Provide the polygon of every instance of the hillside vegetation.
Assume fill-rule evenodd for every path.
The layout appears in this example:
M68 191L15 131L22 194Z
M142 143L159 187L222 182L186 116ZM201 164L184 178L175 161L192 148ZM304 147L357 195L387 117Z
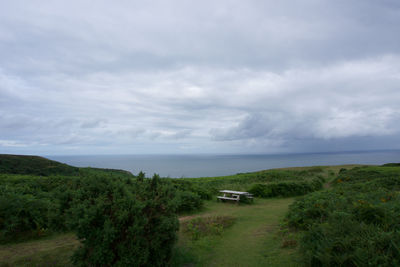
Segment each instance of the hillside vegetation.
M76 176L79 172L79 168L70 166L69 165L47 159L42 157L36 156L9 155L4 154L0 154L0 173L5 174L20 174L35 175L44 176L55 175Z
M400 164L392 163L381 166L326 166L278 169L220 177L170 179L155 175L149 180L142 172L135 176L127 171L93 168L79 168L34 156L0 155L0 265L23 266L75 266L79 265L162 266L168 265L179 266L245 266L249 264L253 266L400 266ZM220 189L226 189L252 192L256 197L253 204L216 203L216 197Z
M6 156L3 165L6 173L0 174L0 243L7 244L51 236L51 234L73 232L81 242L73 254L72 262L76 265L109 265L130 266L135 265L148 266L160 266L169 262L178 229L177 208L181 199L177 197L179 192L167 181L163 181L156 175L151 179L141 179L125 171L85 168L81 169L58 163L37 157L15 156ZM27 164L21 174L9 174L16 171L17 166L23 166ZM8 264L1 259L2 264Z
M400 266L400 168L398 164L388 164L380 167L374 166L357 167L350 169L342 169L332 183L332 187L327 190L309 194L299 199L290 206L286 219L288 226L293 229L303 231L304 235L300 240L300 248L304 265L319 266Z
M194 191L205 199L210 199L211 196L218 194L219 190L226 189L251 192L257 197L267 198L274 197L287 197L303 195L321 189L324 183L327 179L331 179L334 175L334 171L326 167L307 167L309 168L275 169L249 173L240 173L235 175L216 177L192 178L171 179L172 182L178 186L187 188Z

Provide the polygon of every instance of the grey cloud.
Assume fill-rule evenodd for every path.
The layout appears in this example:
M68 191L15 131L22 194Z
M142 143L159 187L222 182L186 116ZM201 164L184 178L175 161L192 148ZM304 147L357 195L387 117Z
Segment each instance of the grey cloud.
M399 7L394 2L358 1L343 1L295 2L291 1L271 2L210 1L194 3L184 3L180 1L172 1L167 4L159 1L153 4L123 3L109 5L107 1L97 1L95 6L86 1L69 2L69 6L52 1L39 6L33 3L14 1L6 4L3 10L2 29L4 36L11 36L1 43L3 64L17 72L21 68L27 71L41 70L45 72L60 71L79 74L94 70L102 70L113 72L123 69L160 69L194 64L218 67L236 67L281 69L297 64L323 64L328 62L374 56L384 53L399 53L399 37L393 35L399 22Z
M95 128L99 127L105 123L107 123L107 121L105 120L99 119L97 120L89 120L81 123L81 127L84 128Z
M270 116L263 115L255 113L247 116L239 122L237 126L231 128L225 129L212 129L211 133L216 140L235 140L257 138L268 138L268 136L273 135L273 132L279 124L271 118L271 113Z
M400 22L400 4L396 1L203 1L199 2L175 1L126 1L115 3L107 1L45 1L38 3L17 0L3 4L0 14L0 148L5 151L40 151L48 153L83 153L87 151L106 153L157 152L162 151L183 152L306 151L323 151L340 148L367 148L400 148L387 140L396 140L400 134L400 38L397 33Z

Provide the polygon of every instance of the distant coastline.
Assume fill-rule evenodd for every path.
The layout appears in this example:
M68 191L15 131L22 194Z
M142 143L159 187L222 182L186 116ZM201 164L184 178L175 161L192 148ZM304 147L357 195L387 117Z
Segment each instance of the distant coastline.
M327 165L355 164L378 165L390 162L400 162L400 150L379 150L377 151L362 151L328 152L302 153L290 154L221 154L217 155L209 154L167 155L165 154L159 155L63 155L51 156L43 155L47 158L78 167L88 167L109 168L126 170L136 174L140 171L144 171L149 176L157 173L164 177L172 177L176 178L187 177L201 177L229 175L244 172L249 172L275 168Z

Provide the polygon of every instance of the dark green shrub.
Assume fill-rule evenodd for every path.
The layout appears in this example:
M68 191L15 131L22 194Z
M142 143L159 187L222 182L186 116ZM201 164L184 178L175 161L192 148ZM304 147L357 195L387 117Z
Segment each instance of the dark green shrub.
M111 171L106 172L90 169L80 173L81 177L42 177L23 175L0 174L0 242L18 241L22 238L26 239L42 236L53 231L75 231L82 242L82 246L75 255L75 261L77 265L85 265L160 266L168 263L178 227L178 223L176 215L176 204L173 200L176 194L174 189L170 182L164 181L157 176L152 179L146 179L140 182L133 178L122 173Z
M141 171L140 171L138 175L137 176L137 180L141 182L143 182L145 178L145 173Z
M353 212L354 216L358 221L370 224L382 225L385 221L385 211L383 207L381 206L370 204L371 203L362 202L354 207Z
M302 195L318 190L322 188L322 183L318 177L309 182L283 182L279 183L259 184L254 184L249 190L249 192L258 197L262 197L266 198L273 197L283 197L298 196Z
M253 199L252 198L248 198L246 195L242 195L241 194L239 203L242 204L249 204L253 203Z
M212 199L213 194L211 190L203 186L197 186L195 185L189 190L199 195L201 199L205 200L209 200Z
M188 191L178 191L174 199L175 203L178 212L188 212L200 209L202 207L203 203L200 196L198 194Z
M306 265L319 266L398 266L400 262L400 252L398 246L400 243L400 231L394 231L385 232L373 225L364 224L354 220L350 214L343 212L333 212L326 224L316 224L307 231L301 241L301 245L300 249L303 254L304 260Z
M382 167L400 167L400 163L386 163L388 164L383 164Z
M299 242L305 265L310 266L397 266L400 262L400 195L399 191L400 175L400 170L392 167L361 167L341 172L333 187L329 190L311 193L295 201L289 208L286 220L288 226L300 230L304 230L303 238Z
M173 245L176 239L176 232L178 228L178 222L175 212L175 207L171 200L174 193L170 186L162 184L156 176L150 181L145 181L134 184L129 190L122 182L95 177L86 179L86 186L78 192L71 214L73 227L84 245L74 254L74 262L80 265L91 266L164 266L169 262Z
M257 197L266 197L269 193L268 191L267 193L268 188L266 184L255 184L247 191Z
M38 237L44 235L48 227L48 221L47 217L48 209L50 205L49 201L35 198L34 196L30 195L5 194L0 196L0 241L1 243Z

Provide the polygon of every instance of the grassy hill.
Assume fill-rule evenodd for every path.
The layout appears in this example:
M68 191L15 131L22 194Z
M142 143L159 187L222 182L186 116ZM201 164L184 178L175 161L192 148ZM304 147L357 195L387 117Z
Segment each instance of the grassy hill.
M71 176L75 176L79 174L79 168L71 166L55 161L50 160L42 157L36 156L14 155L0 154L0 173L7 174L19 174L36 175L43 176L56 175Z
M0 174L19 174L23 175L44 176L51 176L55 175L64 176L76 176L83 175L100 173L105 174L109 174L121 176L128 176L132 177L132 175L129 171L113 169L95 168L81 168L72 166L45 158L38 156L18 155L0 154Z

